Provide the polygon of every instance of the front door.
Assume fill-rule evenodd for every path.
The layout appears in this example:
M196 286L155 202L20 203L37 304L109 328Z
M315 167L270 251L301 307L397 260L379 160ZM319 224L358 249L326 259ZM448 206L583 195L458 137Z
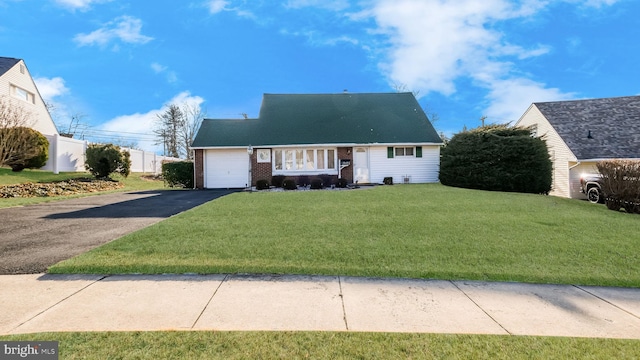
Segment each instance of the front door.
M359 147L355 148L354 159L354 181L358 183L370 183L369 174L369 165L368 148Z

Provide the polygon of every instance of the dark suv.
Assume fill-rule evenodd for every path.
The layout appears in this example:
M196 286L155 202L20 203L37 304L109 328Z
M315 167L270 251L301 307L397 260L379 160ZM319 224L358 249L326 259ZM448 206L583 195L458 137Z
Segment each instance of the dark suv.
M581 192L585 194L588 200L592 203L600 203L604 202L604 198L599 181L601 178L600 174L583 174L580 179L581 188Z

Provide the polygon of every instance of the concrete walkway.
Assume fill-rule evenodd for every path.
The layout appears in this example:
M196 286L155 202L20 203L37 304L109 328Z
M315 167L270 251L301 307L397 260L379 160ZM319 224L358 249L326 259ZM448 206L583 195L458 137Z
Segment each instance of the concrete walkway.
M108 276L31 274L31 275L0 275L0 334L71 331L232 330L302 330L453 333L620 338L640 339L640 289L482 282L309 276L200 275L128 275Z

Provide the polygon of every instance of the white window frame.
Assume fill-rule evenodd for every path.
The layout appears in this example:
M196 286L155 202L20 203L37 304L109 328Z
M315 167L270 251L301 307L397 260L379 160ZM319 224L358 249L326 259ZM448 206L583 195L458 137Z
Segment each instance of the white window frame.
M416 150L415 147L409 146L405 146L403 147L394 147L394 157L415 157ZM407 156L407 149L411 149L411 154ZM402 150L400 154L399 151Z
M337 174L338 154L337 148L275 148L271 150L273 155L272 162L272 173L275 175L302 175L325 174ZM319 163L318 158L322 158L321 164L323 168L318 168ZM313 156L313 161L310 161L309 156L310 151ZM298 159L301 154L302 159ZM280 160L276 160L279 155ZM333 156L329 155L332 151ZM280 169L276 168L280 165ZM333 165L333 167L328 166Z
M12 84L11 87L11 92L12 96L23 101L33 104L35 104L35 95L27 90Z

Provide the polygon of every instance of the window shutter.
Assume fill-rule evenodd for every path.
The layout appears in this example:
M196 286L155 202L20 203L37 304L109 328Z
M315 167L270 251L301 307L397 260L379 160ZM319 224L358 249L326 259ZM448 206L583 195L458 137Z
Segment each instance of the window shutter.
M388 147L387 150L387 158L393 158L394 156L394 148L392 147Z
M415 154L417 158L422 158L422 148L421 146L417 146L415 150Z

